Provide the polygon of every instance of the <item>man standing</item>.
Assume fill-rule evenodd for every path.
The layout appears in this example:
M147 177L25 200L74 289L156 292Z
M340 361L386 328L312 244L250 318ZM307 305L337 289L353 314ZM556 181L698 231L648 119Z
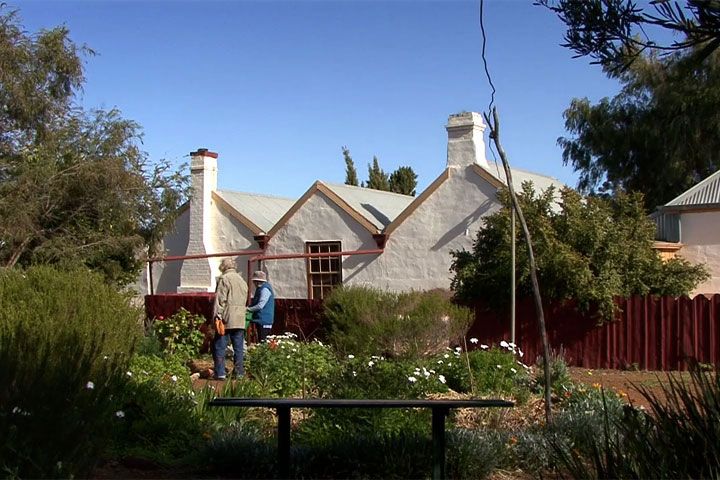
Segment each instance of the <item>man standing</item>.
M266 273L262 271L255 271L252 276L252 280L255 286L255 290L253 298L247 310L253 313L252 318L252 322L256 325L258 333L258 342L264 341L271 330L274 319L274 292L271 286L267 281Z
M229 338L234 352L233 360L234 364L233 374L234 378L242 378L244 374L244 342L247 287L245 282L237 271L234 260L230 258L224 258L220 265L221 275L217 283L214 307L214 317L221 319L225 326L225 335L216 334L213 343L213 353L215 370L214 379L222 380L226 378L225 363L225 354Z

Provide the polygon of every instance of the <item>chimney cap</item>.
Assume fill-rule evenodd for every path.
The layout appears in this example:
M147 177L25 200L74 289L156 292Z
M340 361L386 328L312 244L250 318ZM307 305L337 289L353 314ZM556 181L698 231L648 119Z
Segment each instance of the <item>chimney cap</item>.
M191 151L190 156L203 156L215 158L217 159L218 157L218 153L217 153L210 151L206 148L198 148L197 151L192 152Z
M464 111L462 112L449 115L447 127L448 128L470 126L476 126L484 129L486 126L481 114L476 112L468 112Z

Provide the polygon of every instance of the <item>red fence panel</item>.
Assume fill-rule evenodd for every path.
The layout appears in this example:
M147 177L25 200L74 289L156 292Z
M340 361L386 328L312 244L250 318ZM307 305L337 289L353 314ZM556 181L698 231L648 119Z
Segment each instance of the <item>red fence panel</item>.
M686 370L690 360L716 365L720 365L720 293L710 297L698 296L694 298L678 297L635 296L615 301L621 310L614 322L598 325L592 312L581 314L572 302L546 305L544 310L549 341L554 350L562 350L567 362L571 365L592 368L666 370ZM525 353L525 363L533 363L543 352L532 299L522 299L516 305L516 343ZM510 321L508 311L497 312L477 303L475 310L475 322L467 336L479 338L480 343L498 343L502 340L510 341Z

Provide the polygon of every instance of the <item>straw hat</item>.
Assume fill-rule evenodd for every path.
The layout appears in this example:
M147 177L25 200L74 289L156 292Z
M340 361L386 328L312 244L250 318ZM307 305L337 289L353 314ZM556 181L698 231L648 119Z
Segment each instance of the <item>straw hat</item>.
M266 273L262 271L255 271L252 277L252 281L265 282L267 281Z

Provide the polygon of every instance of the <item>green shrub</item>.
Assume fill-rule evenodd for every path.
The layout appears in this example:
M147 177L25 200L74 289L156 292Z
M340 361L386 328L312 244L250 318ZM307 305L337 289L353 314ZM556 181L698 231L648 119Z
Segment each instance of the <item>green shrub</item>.
M230 427L241 427L245 428L251 426L270 433L276 426L276 422L273 416L274 412L270 409L256 408L245 408L209 407L209 402L216 397L267 397L271 395L257 382L246 378L240 380L225 382L219 389L212 385L208 385L198 392L195 398L197 402L195 409L196 413L202 418L208 428L214 432L221 432Z
M160 463L171 464L189 454L193 444L197 443L204 431L204 425L200 416L196 414L196 395L190 384L189 371L180 358L173 356L160 357L135 355L132 360L130 368L125 374L128 379L127 386L120 400L121 404L122 420L114 430L115 453L120 456L132 456L146 458Z
M559 396L563 396L574 388L570 376L568 366L564 357L564 351L561 347L558 351L554 351L550 353L550 379L552 387L552 392ZM545 379L544 360L542 356L538 356L536 360L537 369L534 381L536 391L538 392L544 389Z
M199 315L193 314L181 307L178 312L170 317L164 318L160 317L153 322L153 332L160 342L164 351L168 354L173 355L178 355L184 358L192 358L198 356L203 343L204 335L199 331L199 327L205 322L205 318Z
M102 456L109 436L119 419L116 415L117 399L125 382L125 372L134 343L140 332L140 311L130 306L129 297L104 284L99 275L86 271L57 271L48 267L34 267L27 270L0 270L0 439L0 468L7 476L30 477L66 477L87 475Z
M488 430L477 431L462 429L457 429L449 432L447 441L446 474L447 478L472 479L482 479L487 477L495 470L508 465L509 457L507 444L509 436L503 432Z
M254 380L262 385L263 390L273 395L284 397L300 395L304 397L316 394L316 384L324 378L331 375L337 367L337 362L336 358L330 349L319 341L301 342L296 340L296 335L289 333L283 335L269 336L266 342L254 345L246 351L245 362L246 371Z
M451 302L449 296L439 291L399 293L386 292L366 287L344 287L335 289L324 302L325 326L330 342L340 355L378 355L413 359L437 353L453 343L459 343L472 322L472 312Z

